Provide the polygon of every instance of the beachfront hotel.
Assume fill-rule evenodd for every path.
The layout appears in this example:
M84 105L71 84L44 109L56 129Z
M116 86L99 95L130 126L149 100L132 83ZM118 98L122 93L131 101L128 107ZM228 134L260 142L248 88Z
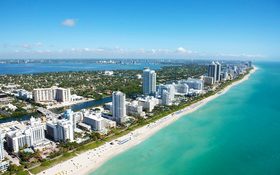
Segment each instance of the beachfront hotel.
M156 91L156 73L155 71L148 68L145 68L143 71L143 77L142 75L143 81L143 86L142 84L143 88L143 94L146 95L155 95Z
M61 141L66 142L68 139L70 142L74 141L74 135L73 122L69 120L65 119L62 119L58 120L54 119L53 121L49 121L46 123L46 127L47 133L50 138L55 141Z
M112 98L112 112L114 120L118 123L123 123L125 121L126 113L126 105L125 98L126 100L125 94L119 91L115 91L114 93L113 91Z
M8 148L10 148L10 150L16 153L19 152L20 149L26 147L24 146L32 147L30 146L35 146L39 144L44 142L45 138L45 134L44 129L45 129L44 125L41 121L41 119L36 119L32 117L31 117L30 121L30 125L26 126L25 125L21 125L21 128L17 128L16 126L17 129L9 131L6 136L7 144Z

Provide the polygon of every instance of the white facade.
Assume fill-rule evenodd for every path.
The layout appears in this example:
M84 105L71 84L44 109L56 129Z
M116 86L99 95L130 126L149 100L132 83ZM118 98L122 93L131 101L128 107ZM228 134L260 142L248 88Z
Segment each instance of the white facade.
M204 83L203 80L197 79L189 78L186 80L180 80L181 83L186 83L189 87L189 89L197 90L202 91L204 87Z
M31 144L34 145L38 144L44 141L45 139L45 134L44 130L45 126L46 125L42 124L40 119L36 119L33 117L31 117L30 122L30 127L29 125L28 130L30 130L31 136Z
M85 115L83 121L85 124L90 125L92 130L97 131L101 131L105 129L105 126L104 119L105 118L101 117L101 113L97 113L99 114L93 114Z
M26 99L32 99L33 98L32 93L32 92L27 91L23 89L22 89L18 91L18 94L19 98Z
M166 90L164 90L162 94L162 101L161 99L162 105L172 105L172 101L170 93Z
M156 98L152 96L147 96L144 98L137 98L138 104L143 107L143 109L147 111L148 112L152 112L152 110L153 110L155 106L159 104L159 100Z
M112 111L113 117L117 123L123 123L125 121L126 113L126 107L125 98L126 100L125 94L119 91L115 91L114 93L113 91L112 98Z
M74 140L74 134L73 123L71 121L67 120L59 120L58 123L58 136L59 140L61 140L65 142L65 141L69 140L71 142L75 141Z
M175 85L175 90L177 94L188 94L189 88L189 86L185 83L179 83Z
M151 70L147 68L143 70L143 77L142 75L143 80L142 84L143 88L143 94L146 95L154 95L156 92L156 72L153 70Z
M60 120L55 121L51 121L47 122L47 134L55 141L64 141L64 142L68 140L71 142L74 141L74 133L73 124L70 120L62 119Z
M143 106L140 106L138 103L138 101L131 101L133 102L128 102L126 105L126 111L128 115L144 116L145 116L145 112L143 112Z
M218 62L216 62L217 68L216 78L216 82L220 82L221 80L221 64Z
M33 92L33 98L35 102L47 102L56 100L57 101L62 102L66 102L71 101L71 93L69 87L68 89L55 87L50 87L52 88L44 88L34 89Z
M4 161L4 145L2 136L2 132L0 129L0 163L3 159Z
M30 120L30 125L26 127L26 128L22 130L20 129L8 132L6 136L8 146L12 151L17 152L22 148L26 146L28 147L35 146L38 144L42 143L45 139L44 124L42 124L40 119L36 119L32 117Z

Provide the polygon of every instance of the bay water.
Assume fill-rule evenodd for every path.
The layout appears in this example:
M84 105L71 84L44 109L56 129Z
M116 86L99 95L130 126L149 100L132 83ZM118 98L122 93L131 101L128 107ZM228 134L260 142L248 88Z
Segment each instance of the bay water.
M89 175L194 175L280 175L280 66L280 62L268 63L257 63L258 70L246 81L232 88L225 94L210 102L196 111L183 117L160 131L142 143L115 157L108 161L94 172Z

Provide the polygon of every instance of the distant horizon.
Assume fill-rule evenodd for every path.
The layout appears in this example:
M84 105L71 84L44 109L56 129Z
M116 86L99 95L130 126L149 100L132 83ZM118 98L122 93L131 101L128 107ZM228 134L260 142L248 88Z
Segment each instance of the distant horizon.
M80 58L64 58L60 57L62 58L0 58L0 61L7 60L177 60L196 61L243 61L262 62L266 62L264 61L273 62L280 62L280 60L276 59L267 59L269 58L263 59L250 59L246 58L240 59L233 58L235 59L225 58L227 59L219 58L136 58L126 57L120 58L114 57L108 58L109 57L104 57Z

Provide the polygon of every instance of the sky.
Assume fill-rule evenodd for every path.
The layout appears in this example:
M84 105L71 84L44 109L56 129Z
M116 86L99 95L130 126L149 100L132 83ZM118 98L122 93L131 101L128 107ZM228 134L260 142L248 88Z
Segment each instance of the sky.
M274 0L148 0L0 0L0 59L15 58L190 58L211 59L215 58L224 59L280 59L280 0Z

